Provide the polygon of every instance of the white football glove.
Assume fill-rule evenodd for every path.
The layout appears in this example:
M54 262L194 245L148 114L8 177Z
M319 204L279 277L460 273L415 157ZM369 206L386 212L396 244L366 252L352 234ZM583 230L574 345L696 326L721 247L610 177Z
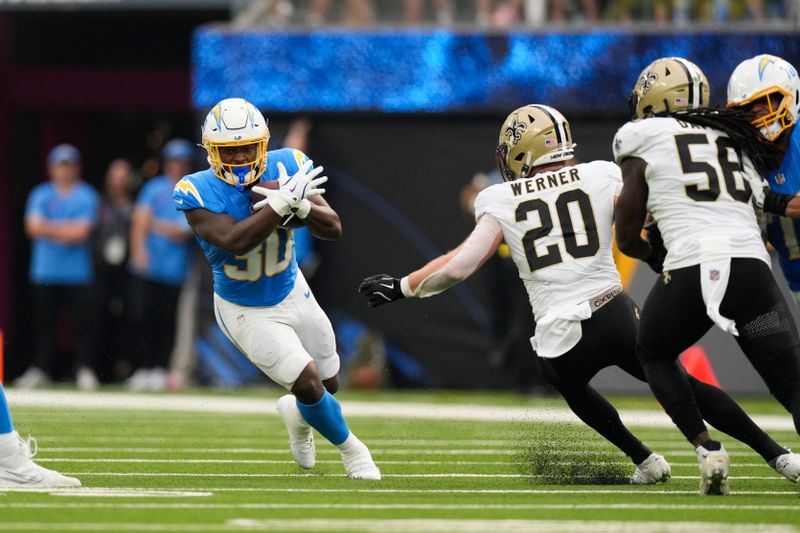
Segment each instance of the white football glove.
M325 189L318 188L329 179L325 176L317 177L323 170L322 165L312 169L313 163L310 159L302 164L296 173L290 177L281 161L277 165L279 176L278 182L280 189L269 189L258 186L253 187L253 191L264 196L266 198L253 205L253 210L257 211L269 204L277 214L282 217L291 213L304 220L311 211L311 204L307 197L325 194Z

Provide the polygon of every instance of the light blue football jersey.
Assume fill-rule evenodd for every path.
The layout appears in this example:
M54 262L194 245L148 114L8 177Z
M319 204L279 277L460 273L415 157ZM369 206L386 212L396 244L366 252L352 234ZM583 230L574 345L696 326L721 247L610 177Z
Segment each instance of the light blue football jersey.
M792 291L800 291L800 248L798 244L800 232L800 221L774 215L770 215L767 226L767 235L769 241L778 253L780 265ZM800 136L794 127L791 133L789 148L780 167L766 176L769 185L772 190L781 193L793 195L800 192Z
M207 242L196 235L198 241L212 266L215 292L225 300L244 306L272 306L282 302L294 286L298 268L294 251L293 230L277 228L266 240L245 255L237 256ZM173 197L178 210L185 211L200 208L216 213L229 215L238 222L250 216L252 203L249 190L240 190L216 177L210 168L184 177L175 187ZM278 179L277 163L281 162L291 176L308 158L300 151L292 149L280 149L267 152L267 168L260 178L260 182Z

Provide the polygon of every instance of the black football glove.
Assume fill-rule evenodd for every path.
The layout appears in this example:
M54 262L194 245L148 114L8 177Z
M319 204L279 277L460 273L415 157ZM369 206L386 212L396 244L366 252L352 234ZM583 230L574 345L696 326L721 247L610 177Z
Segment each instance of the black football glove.
M652 252L650 256L644 260L650 267L655 272L659 274L663 272L663 264L667 254L667 251L664 245L663 239L657 224L653 223L645 228L647 239L652 249Z
M359 292L365 295L371 307L375 307L404 298L401 288L400 280L385 274L380 274L365 278L359 287Z

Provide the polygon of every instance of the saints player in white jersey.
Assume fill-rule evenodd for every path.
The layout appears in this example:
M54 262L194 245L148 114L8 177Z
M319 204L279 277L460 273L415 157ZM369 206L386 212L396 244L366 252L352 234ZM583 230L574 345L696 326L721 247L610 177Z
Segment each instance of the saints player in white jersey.
M734 336L775 397L793 414L796 427L800 428L800 338L786 303L770 271L770 263L751 202L752 188L761 182L749 154L759 155L752 144L725 126L727 113L706 109L710 97L707 78L697 66L682 58L659 58L641 73L630 100L635 120L624 125L616 135L613 147L616 161L621 165L624 182L615 217L619 249L625 254L651 262L657 252L640 235L648 211L657 222L666 249L662 277L653 288L642 310L639 332L639 354L651 389L684 436L695 446L701 470L701 494L726 494L729 459L722 445L711 438L704 423L702 405L676 360L680 353L702 337L714 323ZM764 441L765 450L757 450L771 466L793 482L800 482L800 461L797 456ZM720 413L721 418L734 427L747 423L736 411ZM739 439L736 435L705 416L712 425Z
M504 182L483 190L475 200L476 228L460 246L400 280L384 274L367 278L359 288L373 307L406 297L425 298L439 293L467 278L492 255L501 241L505 239L528 293L537 324L533 342L548 382L557 388L578 417L629 456L636 467L631 484L650 484L669 479L671 469L665 459L648 448L624 427L616 410L587 383L604 367L615 365L642 381L645 375L636 357L637 307L624 291L611 252L612 228L615 201L621 187L621 175L617 165L602 160L566 167L573 154L574 147L568 122L556 109L542 105L528 105L513 112L502 125L497 155ZM721 411L737 410L743 419L750 420L723 391L689 377L706 416L724 429L733 431L716 414ZM767 437L751 422L737 436L754 446Z

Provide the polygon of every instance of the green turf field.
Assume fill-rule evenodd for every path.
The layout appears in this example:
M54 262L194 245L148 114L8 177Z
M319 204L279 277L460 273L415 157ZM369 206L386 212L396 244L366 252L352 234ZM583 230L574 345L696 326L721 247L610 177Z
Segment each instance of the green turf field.
M663 486L635 487L618 484L579 484L572 474L586 475L589 480L611 483L633 472L631 464L617 451L587 429L575 425L512 420L483 421L356 416L350 419L352 429L369 445L385 479L379 482L352 481L344 477L337 449L317 438L318 467L309 473L295 468L288 451L284 428L275 413L219 413L136 409L134 396L128 409L103 409L104 399L98 396L96 408L15 405L13 392L10 399L18 431L38 437L40 464L79 477L85 486L79 490L28 492L0 492L0 531L361 531L422 533L448 531L491 533L505 531L794 531L800 528L800 490L763 464L759 457L731 439L723 439L732 457L731 495L727 497L697 497L697 471L693 452L673 427L645 427L633 429L644 442L671 461L673 479ZM414 402L484 406L546 410L564 405L554 400L536 401L511 395L359 394L346 394L344 402L395 402L401 406ZM754 413L783 414L772 401L749 401L744 405ZM652 399L624 399L615 403L626 408L658 410ZM792 431L771 431L783 444L796 447L800 440ZM277 398L276 391L250 392L241 396ZM225 394L206 397L207 404L238 397ZM171 403L182 395L148 395Z

